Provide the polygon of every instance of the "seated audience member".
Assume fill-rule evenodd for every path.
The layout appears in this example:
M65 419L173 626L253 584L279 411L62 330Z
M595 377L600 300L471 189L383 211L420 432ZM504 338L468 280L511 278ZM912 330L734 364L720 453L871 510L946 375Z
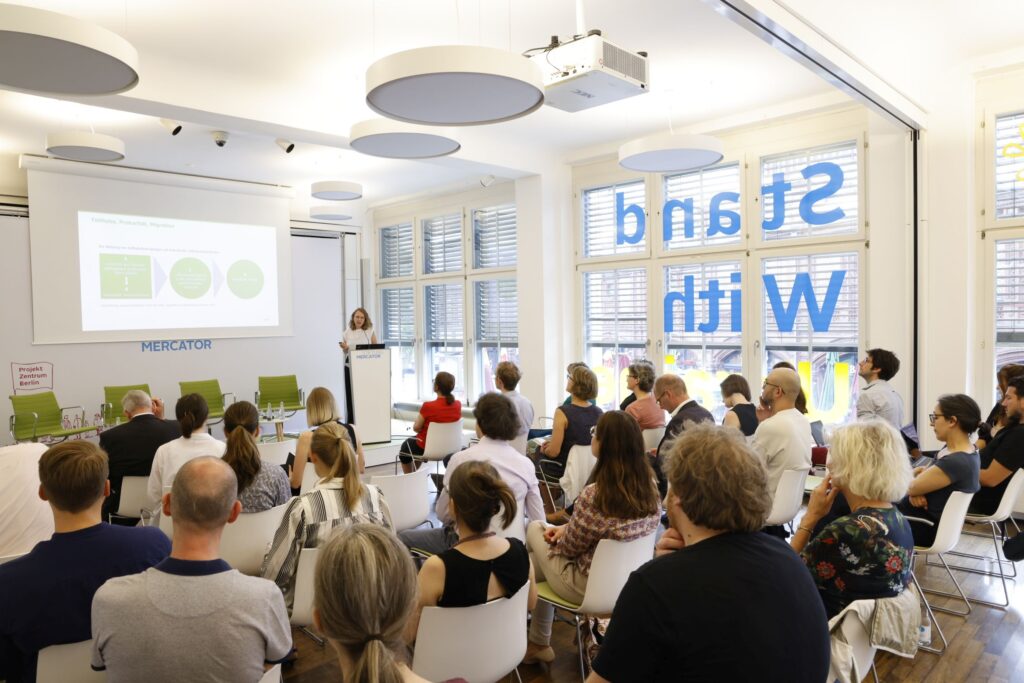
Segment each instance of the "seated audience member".
M106 455L92 441L76 440L61 443L46 450L38 461L39 484L33 492L50 505L55 532L49 540L41 541L25 556L0 565L0 681L35 683L37 652L50 645L83 641L90 638L90 607L95 592L108 579L145 570L164 559L170 551L170 543L159 529L112 526L102 522L101 511L102 501L109 492Z
M181 429L177 422L163 420L164 406L160 399L152 398L142 390L130 390L120 402L128 422L100 432L99 445L108 455L110 472L111 494L104 503L104 514L114 513L118 509L123 476L150 476L156 450L164 444L181 436Z
M526 436L534 420L535 413L531 402L516 389L521 379L521 372L515 364L507 361L498 362L495 375L495 385L499 392L512 402L517 412L520 423L516 436Z
M682 377L674 374L665 374L657 378L654 385L654 393L657 404L671 416L666 428L665 433L657 448L653 465L658 484L659 495L663 499L667 489L667 483L663 471L663 463L665 455L671 446L672 441L690 425L705 422L715 422L712 414L689 396L686 384Z
M347 424L341 421L335 398L329 390L323 387L315 387L306 399L306 412L307 424L310 428L299 435L292 469L290 475L290 487L297 496L301 485L308 460L309 448L312 437L316 429L325 424L336 423L343 426L356 453L360 473L365 472L365 458L362 444L354 424Z
M406 647L403 634L414 608L417 590L415 569L412 560L393 534L377 525L359 523L335 533L321 548L316 567L313 618L315 628L329 640L337 655L344 683L427 683L424 679L412 672L406 661Z
M789 368L780 368L771 371L764 382L760 399L772 414L758 425L751 443L753 449L761 458L767 468L769 496L773 499L783 472L789 470L809 470L811 466L811 450L814 445L810 425L806 417L795 408L795 399L801 392L799 375Z
M216 457L198 457L182 465L169 492L163 496L163 512L174 520L171 556L143 573L109 580L97 591L92 607L93 669L106 671L109 683L144 681L151 683L186 681L259 681L266 663L282 661L291 651L291 631L281 594L270 581L240 574L220 558L220 542L225 525L234 522L240 513L235 476L228 465Z
M805 514L791 541L792 547L799 552L818 589L828 617L834 617L854 600L893 597L902 592L910 580L910 563L914 542L908 521L890 501L897 499L906 489L911 477L910 468L902 438L895 428L880 419L848 424L836 430L831 439L828 466L830 473L812 494ZM830 511L833 501L841 490L852 511L831 521L812 537L814 526Z
M780 541L760 532L771 507L764 466L738 433L709 425L697 425L684 430L667 454L665 466L670 486L666 504L671 527L659 542L659 557L632 573L617 600L611 621L588 681L785 681L789 683L819 683L826 680L830 659L830 641L826 616L811 579L797 556Z
M794 402L795 409L802 414L807 414L808 412L806 394L801 386L800 392ZM792 370L797 373L797 367L788 361L780 361L773 366L773 370L782 368ZM771 412L764 416L767 417Z
M1006 414L1006 426L995 434L991 440L980 453L980 469L979 476L980 488L972 500L971 511L979 514L990 515L996 511L1012 476L1024 463L1024 428L1021 424L1021 418L1024 413L1024 374L1010 380L1004 395L1003 404Z
M501 527L506 528L515 520L515 499L511 490L501 479L493 466L482 460L461 465L450 479L449 514L454 518L459 540L453 547L426 560L419 573L418 607L410 619L405 638L410 643L415 640L422 607L466 607L481 604L497 598L514 596L528 581L530 585L529 607L536 603L536 589L528 553L522 541L515 538L503 538L490 531L493 518L500 514Z
M721 382L720 387L724 404L728 409L723 418L722 426L731 427L739 430L746 436L753 436L758 426L756 408L751 401L751 392L747 381L742 375L731 374Z
M45 445L37 443L22 443L0 448L0 538L0 558L28 553L37 543L50 538L54 531L54 521L50 506L37 495L40 484L38 464L41 456L47 449Z
M552 434L549 440L534 453L535 457L554 461L554 464L544 464L545 472L552 477L559 477L563 474L568 454L572 447L578 445L589 445L591 441L591 430L596 424L602 413L601 409L591 403L598 393L597 377L590 369L581 364L575 367L567 377L566 390L570 392L570 402L558 407L555 412Z
M884 349L877 348L867 350L865 357L859 364L858 374L865 381L865 385L858 395L856 410L858 420L879 418L888 422L898 430L903 427L904 412L902 399L896 390L887 382L899 371L900 363L895 353Z
M625 407L619 408L636 419L642 430L660 428L666 426L665 412L658 404L651 392L654 386L655 378L654 368L649 362L642 361L629 365L627 377L627 388L631 388L633 400Z
M433 386L436 396L434 400L423 403L413 426L416 436L408 438L400 447L399 456L404 473L411 473L423 463L418 461L414 469L412 456L423 455L429 428L432 423L450 423L459 421L462 416L460 401L454 398L455 377L450 373L441 371L436 375Z
M310 447L310 460L320 478L314 489L291 501L275 534L272 545L261 567L261 576L273 580L284 594L290 612L294 598L295 574L301 548L316 548L325 541L335 529L360 522L376 523L391 528L390 514L379 489L375 486L361 484L355 454L341 425L329 423L321 426L314 432Z
M906 496L897 505L904 515L926 519L933 522L934 526L909 520L915 545L927 547L933 544L938 523L950 494L956 490L974 494L980 488L979 479L980 461L978 453L971 443L970 438L980 422L980 409L974 400L962 394L940 396L938 402L929 418L937 439L945 444L945 452L930 467L916 467Z
M545 516L534 465L529 459L514 449L510 444L519 423L515 407L501 394L489 393L481 396L474 408L474 417L480 442L454 455L446 468L443 487L438 495L435 510L442 527L435 529L411 529L399 532L399 538L409 547L425 551L436 555L454 546L459 539L455 525L455 519L449 511L449 487L452 476L463 464L475 461L484 461L491 464L514 496L517 514L526 516L531 520L544 520Z
M287 475L281 467L262 462L256 440L259 435L259 412L254 405L245 400L230 405L224 413L224 427L227 443L223 459L234 471L237 479L238 495L244 514L264 511L288 502L292 498Z
M654 533L660 520L661 508L653 471L644 451L642 435L637 422L622 411L611 411L603 414L597 424L591 447L597 461L588 484L576 499L573 513L567 525L547 528L542 522L533 522L528 526L527 541L537 581L547 581L556 594L577 604L582 601L595 551L601 539L629 541ZM540 602L533 611L526 662L553 661L554 653L549 645L554 612L551 604Z
M528 433L528 439L543 438L550 437L554 429L535 429L531 428ZM571 378L574 369L578 367L590 368L585 362L578 361L569 363L566 367L567 384L569 378ZM571 405L572 399L571 391L563 402L563 406ZM594 399L589 400L590 405L596 405L596 395ZM569 391L567 387L566 391Z
M221 457L226 447L225 443L214 438L208 433L206 422L209 414L208 405L201 395L193 393L180 397L175 406L176 416L181 429L182 436L164 444L157 449L148 481L148 492L150 500L155 504L162 500L162 496L170 487L178 470L187 462L197 457L206 456Z
M985 421L979 427L979 434L975 445L979 450L983 449L996 433L1007 425L1007 415L1002 400L1006 393L1009 380L1017 376L1024 376L1024 365L1016 364L1008 364L999 368L996 378L1000 394L1000 398L996 403Z

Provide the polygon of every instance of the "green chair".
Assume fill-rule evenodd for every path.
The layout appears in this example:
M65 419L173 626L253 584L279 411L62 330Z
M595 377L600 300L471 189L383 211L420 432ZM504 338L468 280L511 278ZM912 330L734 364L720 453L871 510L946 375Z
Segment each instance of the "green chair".
M195 381L180 381L179 385L182 396L192 393L199 394L206 400L209 410L209 424L213 424L223 419L226 406L234 402L236 396L232 393L222 393L219 380L215 379ZM232 401L226 400L229 395Z
M35 442L44 436L63 440L73 435L98 431L98 426L86 425L85 409L81 406L59 407L55 394L51 392L9 396L14 411L9 421L9 431L16 442L30 441ZM77 408L77 427L74 420L69 421L70 428L64 426L63 412Z
M275 412L283 405L288 417L305 408L305 395L303 390L298 387L296 375L288 375L286 376L258 376L258 390L255 394L255 403L258 409L263 409L268 403Z
M137 385L104 386L104 402L101 406L101 413L103 420L105 426L110 426L116 423L118 417L122 414L121 405L122 399L128 391L135 390L140 390L151 396L152 394L148 384L139 384Z

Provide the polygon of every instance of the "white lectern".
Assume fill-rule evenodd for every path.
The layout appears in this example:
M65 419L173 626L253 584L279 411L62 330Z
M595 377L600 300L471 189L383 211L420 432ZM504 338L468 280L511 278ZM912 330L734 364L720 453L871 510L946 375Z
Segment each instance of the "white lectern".
M353 417L349 418L358 428L360 437L363 443L376 443L391 442L391 350L386 348L370 349L356 349L350 350Z

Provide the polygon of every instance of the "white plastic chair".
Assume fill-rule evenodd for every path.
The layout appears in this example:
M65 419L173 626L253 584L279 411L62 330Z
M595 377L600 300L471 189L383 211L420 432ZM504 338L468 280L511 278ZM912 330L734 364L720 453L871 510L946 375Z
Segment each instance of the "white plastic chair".
M0 565L12 561L21 557L22 557L28 553L18 553L20 554L15 554L3 556L0 556Z
M430 506L427 489L428 470L424 467L409 474L389 475L378 475L371 477L370 484L378 486L389 508L393 528L395 532L418 527L429 519Z
M1005 541L1005 534L1000 525L1011 519L1016 503L1024 491L1024 469L1019 469L1012 476L996 510L992 515L966 514L966 522L989 525L994 548L994 556L981 555L955 551L951 551L947 554L997 563L998 573L985 569L979 569L957 565L948 565L954 569L962 571L1000 578L1004 594L1004 602L998 603L971 597L972 602L1003 609L1009 606L1009 598L1006 580L1008 576L1002 566L1007 563L1012 571L1008 578L1016 578L1016 567L1012 561L1004 559L1001 550L1001 541Z
M449 423L443 423L431 422L429 426L424 444L424 451L422 455L413 455L412 460L421 462L432 461L438 463L446 457L463 449L464 445L463 422L461 418L459 420ZM396 454L395 467L396 475L400 457ZM439 467L435 467L435 471L439 472Z
M563 475L559 480L559 484L563 490L565 498L564 499L566 507L576 499L585 486L592 470L596 465L597 460L594 456L590 444L586 445L577 445L572 447L566 457L565 469Z
M271 669L267 670L260 680L260 683L280 683L282 680L282 669L281 664L276 664Z
M774 495L772 509L765 522L765 526L773 526L785 524L792 521L798 512L803 501L804 485L808 475L808 469L800 470L787 470L782 473Z
M91 668L93 644L93 640L87 640L74 643L48 646L39 651L36 678L37 683L101 683L107 680L106 672L102 671L95 671Z
M297 440L291 439L283 441L274 441L258 442L257 445L261 460L278 466L286 464L289 453L294 453L297 449Z
M114 516L137 519L141 517L141 510L149 508L152 503L147 490L149 476L123 476L121 484L119 503L117 511L107 517Z
M221 541L221 557L233 568L246 575L258 575L261 564L281 522L288 503L261 512L240 514L234 523L225 526Z
M874 665L874 659L877 648L871 645L869 632L855 611L845 613L839 628L844 640L852 649L854 671L857 675L857 680L862 680L869 669L872 673L875 683L879 680ZM834 663L830 663L829 682L835 681L840 678L840 673L834 669Z
M509 443L516 451L523 455L526 455L527 447L527 433L523 433L512 440Z
M303 477L300 486L300 496L314 489L316 484L320 478L317 474L312 461L308 460L307 461L303 469Z
M664 427L657 428L644 429L642 432L645 452L656 449L664 436L666 428Z
M656 533L652 533L647 536L627 542L604 539L599 541L593 559L582 604L577 605L557 595L546 581L538 583L538 598L558 608L573 613L576 630L581 678L586 678L583 652L579 645L582 641L581 634L581 620L584 615L610 615L619 595L631 572L653 558Z
M948 642L943 633L934 615L935 610L965 617L971 613L971 604L943 557L944 553L951 551L957 544L973 494L957 491L952 493L947 501L940 518L934 541L931 546L926 548L915 546L912 561L911 577L923 601L930 620L943 644L942 650L923 646L919 649L936 654L942 654L948 646ZM937 556L956 588L958 593L953 593L922 588L917 578L914 566L917 556ZM929 602L924 592L953 597L957 597L963 600L966 606L966 611L958 611L945 607L933 606ZM929 520L921 519L907 516L907 519L926 524L934 524Z
M527 608L529 589L528 582L513 596L470 607L455 608L427 607L422 610L418 630L412 668L417 675L432 681L440 681L460 677L471 683L493 683L513 671L521 682L517 668L527 651Z
M502 508L492 519L489 530L495 532L496 535L506 538L515 538L521 541L525 544L526 540L526 521L522 512L525 504L525 498L516 500L516 513L512 522L507 528L502 528L504 516Z
M293 626L299 626L300 630L321 646L325 644L325 640L310 629L313 623L312 614L314 599L315 570L319 552L319 548L303 548L300 552L295 574L295 591L290 621Z

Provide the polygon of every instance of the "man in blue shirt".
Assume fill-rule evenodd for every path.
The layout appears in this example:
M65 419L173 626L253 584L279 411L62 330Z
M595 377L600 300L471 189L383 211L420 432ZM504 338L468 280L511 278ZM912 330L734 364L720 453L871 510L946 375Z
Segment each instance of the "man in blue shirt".
M107 455L93 442L77 440L59 444L47 450L39 459L40 498L48 502L53 513L55 532L50 540L41 542L27 555L0 566L0 678L10 683L35 681L38 651L48 646L89 640L91 636L90 611L94 593L109 578L141 572L164 559L170 552L171 542L159 529L116 527L102 522L101 510L104 499L110 492Z

